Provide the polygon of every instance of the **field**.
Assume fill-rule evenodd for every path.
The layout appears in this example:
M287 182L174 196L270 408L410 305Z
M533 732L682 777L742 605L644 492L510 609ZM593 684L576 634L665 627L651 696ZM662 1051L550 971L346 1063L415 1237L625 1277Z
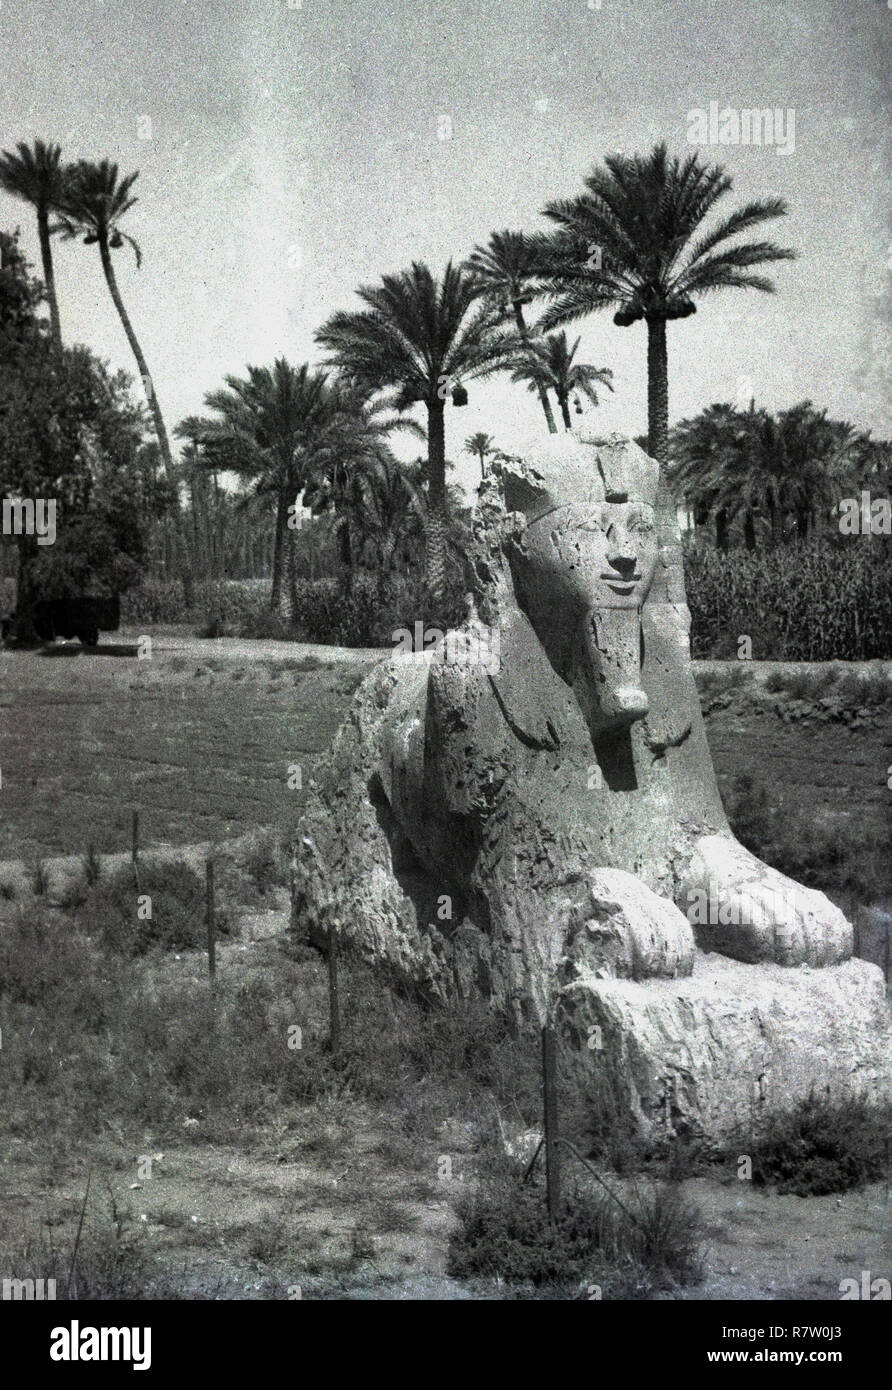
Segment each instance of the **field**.
M159 641L150 660L138 660L133 642L99 646L92 654L74 642L37 653L0 653L0 767L3 773L0 859L84 852L91 842L99 853L129 847L132 809L140 808L143 842L176 844L232 837L258 825L278 825L297 815L316 761L328 745L366 665L360 654L346 663L332 661L291 644L277 657L275 644ZM300 787L289 788L289 765L301 766Z
M370 656L283 645L160 637L150 660L139 661L131 648L0 654L0 859L24 859L32 869L54 855L122 852L129 847L131 809L139 806L144 847L244 840L239 850L221 850L218 889L227 932L220 942L216 1003L210 1003L200 938L137 956L102 948L115 884L108 871L59 910L37 900L35 917L13 898L0 904L0 1025L3 1029L0 1149L0 1275L66 1274L89 1181L75 1283L88 1296L287 1298L374 1297L503 1298L510 1292L495 1279L459 1280L448 1273L459 1199L538 1123L537 1058L476 1015L433 1017L347 961L342 974L346 1042L339 1060L327 1050L327 972L316 954L291 942L280 833L289 830ZM709 735L723 791L733 801L742 776L754 776L805 842L809 825L848 845L857 880L848 890L862 906L889 901L888 860L874 853L888 831L886 769L892 762L892 722L889 703L821 705L818 689L743 691L737 679L700 671ZM680 1190L697 1205L702 1275L680 1282L628 1267L607 1270L628 1297L834 1299L843 1278L888 1271L886 1184L806 1199L738 1182L733 1155L704 1165L675 1154ZM657 1192L661 1169L610 1153L617 1189L632 1204ZM290 1052L285 1038L300 1027L301 1051ZM287 786L294 764L301 766L301 787Z
M126 639L88 652L73 641L38 653L0 651L0 760L3 815L0 825L0 860L84 852L92 842L98 853L129 849L132 809L140 808L144 843L171 845L230 838L260 825L284 827L295 822L311 779L374 653L259 641L156 638L151 660L140 660ZM864 711L867 718L814 720L783 691L774 702L740 699L739 684L714 686L710 672L724 663L703 663L701 672L710 745L723 793L744 773L756 777L779 805L859 825L864 842L880 842L888 817L887 769L892 763L892 701ZM289 787L289 766L301 766L300 786Z

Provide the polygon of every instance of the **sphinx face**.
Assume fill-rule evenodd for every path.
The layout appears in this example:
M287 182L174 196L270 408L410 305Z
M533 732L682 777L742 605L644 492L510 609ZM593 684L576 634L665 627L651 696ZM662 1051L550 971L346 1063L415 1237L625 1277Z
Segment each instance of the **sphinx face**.
M653 507L615 492L612 497L580 504L544 505L531 516L513 548L512 566L518 598L556 670L573 688L594 737L647 715L647 699L641 687L640 670L641 648L640 611L652 584L657 560L657 533Z

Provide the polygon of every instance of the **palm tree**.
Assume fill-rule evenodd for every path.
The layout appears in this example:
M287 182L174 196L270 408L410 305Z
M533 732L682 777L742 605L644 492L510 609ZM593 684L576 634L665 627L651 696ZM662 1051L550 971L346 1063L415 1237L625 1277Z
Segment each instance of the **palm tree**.
M431 598L438 604L444 596L446 575L447 502L445 444L445 395L451 386L455 405L467 397L460 380L484 376L496 371L507 350L488 305L473 309L479 290L470 274L449 262L439 283L426 265L414 262L410 270L384 277L379 285L363 287L357 292L367 307L361 311L338 311L316 332L316 338L347 378L364 396L386 391L386 403L401 413L420 403L427 411L427 442L426 581Z
M730 524L739 512L743 517L745 543L748 549L754 549L756 542L755 520L759 507L758 491L750 464L754 424L754 409L743 413L727 403L715 403L694 418L681 421L670 433L668 477L677 495L693 508L695 524L703 525L710 517L714 518L717 550L727 550Z
M466 440L464 446L464 452L478 456L481 468L481 476L485 478L485 463L486 457L494 452L495 445L491 436L484 432L477 432Z
M817 512L828 510L839 497L840 484L851 478L858 454L859 436L850 423L827 420L826 410L818 411L808 399L773 417L760 410L753 418L752 443L749 463L754 487L760 490L764 498L773 544L782 539L807 539Z
M223 578L225 545L225 503L219 484L220 463L207 439L213 425L204 416L189 416L180 421L174 429L174 435L184 441L181 458L181 475L185 483L191 503L193 543L193 555L196 571L206 578Z
M534 298L529 288L537 267L534 249L529 238L524 234L506 230L500 233L492 233L487 247L477 246L465 264L468 271L474 275L479 285L481 295L497 308L501 318L512 314L518 334L524 344L528 343L529 335L522 308ZM557 430L547 390L540 386L538 393L549 431L554 434Z
M141 250L134 238L120 229L120 221L138 200L129 193L138 175L137 171L119 180L118 166L105 159L98 164L83 160L68 168L64 190L55 207L61 218L61 228L67 238L82 234L84 244L97 244L108 289L134 356L143 384L166 473L172 486L177 486L177 473L159 401L153 385L147 362L122 299L115 275L111 252L127 242L134 251L137 267L141 265ZM186 604L191 606L194 598L191 558L182 519L177 490L174 514L180 551L179 566Z
M566 430L572 429L569 407L570 396L575 392L582 394L594 405L599 404L595 384L602 384L612 391L612 370L574 362L580 338L569 347L565 331L549 334L542 342L529 341L524 348L509 364L514 382L527 382L529 390L551 389L555 392Z
M286 563L289 507L296 503L308 480L312 452L332 414L326 374L305 364L296 368L281 357L270 367L247 366L247 377L226 376L226 387L206 394L204 404L220 418L209 421L204 445L219 469L229 470L252 481L254 496L273 496L276 508L270 607L275 610L282 607Z
M333 513L333 529L349 589L355 565L361 562L370 546L373 551L381 587L391 570L398 543L414 525L423 524L424 507L419 474L411 465L403 465L395 458L384 440L394 424L375 419L374 413L364 402L356 401L353 409L347 406L340 422L335 422L329 438L320 445L303 500L315 515Z
M764 517L773 545L790 538L806 539L818 512L831 506L844 482L852 477L865 440L846 422L827 420L826 411L817 411L808 400L774 416L754 407L742 412L727 404L714 404L692 420L684 420L671 432L669 477L678 492L695 507L695 519L701 523L711 515L715 521L717 549L728 549L730 525L741 516L746 548L755 549L757 522Z
M793 259L796 253L766 240L724 245L738 235L786 213L787 203L777 198L746 203L709 229L702 228L706 216L734 185L722 166L704 164L696 153L670 159L662 142L647 156L611 155L585 179L585 193L574 199L549 202L543 212L560 230L536 243L541 279L552 299L540 326L548 329L609 306L618 306L613 322L622 328L644 318L648 336L648 432L650 453L663 464L667 462L668 406L667 322L696 312L695 297L724 288L751 288L773 293L775 283L752 269L765 263Z
M56 208L64 195L67 175L62 163L60 146L35 140L32 148L20 142L15 153L4 151L0 160L0 187L9 194L31 205L36 213L44 282L50 313L52 337L57 346L61 346L61 331L51 247L50 213Z
M415 422L401 420L372 403L348 381L335 379L328 388L328 418L315 440L308 466L304 503L317 515L328 510L334 513L334 528L348 591L352 585L354 570L370 540L377 548L382 562L379 571L381 580L389 567L398 539L397 527L408 510L421 504L420 494L391 452L386 438L396 429L410 426L416 434L424 434Z

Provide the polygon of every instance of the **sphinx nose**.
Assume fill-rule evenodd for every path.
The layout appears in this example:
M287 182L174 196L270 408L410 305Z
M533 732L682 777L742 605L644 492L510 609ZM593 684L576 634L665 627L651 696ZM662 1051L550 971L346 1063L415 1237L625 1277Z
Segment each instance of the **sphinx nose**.
M634 554L626 547L615 546L609 550L607 555L608 563L624 578L630 578L635 574L636 560Z

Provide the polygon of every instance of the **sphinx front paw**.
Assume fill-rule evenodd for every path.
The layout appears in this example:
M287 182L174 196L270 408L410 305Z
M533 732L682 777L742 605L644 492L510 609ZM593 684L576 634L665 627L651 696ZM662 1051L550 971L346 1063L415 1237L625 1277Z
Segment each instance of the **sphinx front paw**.
M730 835L709 835L698 839L678 903L696 934L697 943L703 950L716 952L747 962L771 961L783 965L827 966L846 960L852 955L853 929L841 911L820 891L803 886L760 861Z
M638 878L620 869L600 868L589 872L571 909L565 948L566 974L589 973L599 977L642 978L687 976L692 972L695 951L694 932L684 915L670 900L654 893Z

